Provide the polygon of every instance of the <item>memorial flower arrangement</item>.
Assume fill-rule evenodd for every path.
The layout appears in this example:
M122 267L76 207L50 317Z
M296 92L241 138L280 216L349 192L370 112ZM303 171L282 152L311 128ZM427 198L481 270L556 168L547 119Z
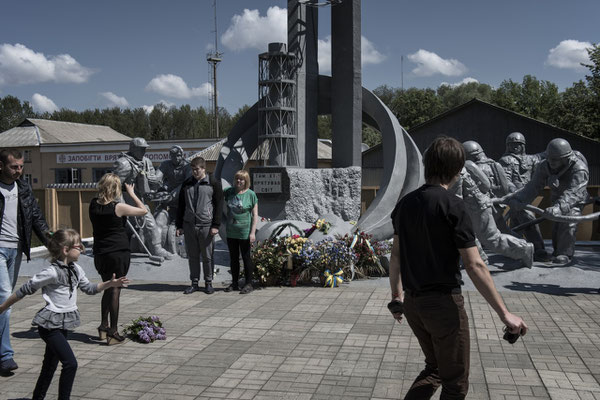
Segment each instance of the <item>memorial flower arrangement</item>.
M279 278L281 274L281 270L282 266L287 259L287 254L284 247L282 238L275 238L258 243L252 249L251 254L253 263L255 266L255 276L262 284L275 283Z
M251 252L253 262L255 266L255 278L265 285L287 282L293 286L297 282L309 282L315 279L322 281L326 278L325 271L329 270L330 275L337 275L340 279L349 280L353 275L353 271L359 277L385 274L385 270L379 262L379 258L389 252L389 244L384 241L380 242L372 241L370 236L360 232L356 235L348 235L336 239L328 238L315 243L308 238L296 234L283 237L273 237L254 246Z
M288 254L293 257L298 256L304 244L309 239L298 235L289 236L284 238L284 245Z
M355 267L355 272L359 277L372 276L384 276L386 272L380 263L379 258L390 252L390 245L385 241L372 241L372 236L364 232L360 231L352 235L346 234L342 239L352 250L356 258Z
M166 332L158 316L141 317L141 315L138 319L132 320L131 324L125 326L124 334L128 336L133 340L144 343L150 343L156 340L166 340Z
M304 230L306 238L307 237L308 237L316 230L317 230L325 234L327 234L329 231L331 227L331 223L326 221L325 219L318 219L311 227L305 230Z

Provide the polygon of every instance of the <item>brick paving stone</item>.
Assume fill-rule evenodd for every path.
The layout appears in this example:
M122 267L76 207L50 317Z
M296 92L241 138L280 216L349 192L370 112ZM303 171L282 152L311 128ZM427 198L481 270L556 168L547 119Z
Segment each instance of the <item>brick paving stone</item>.
M396 324L386 309L390 289L378 287L354 289L351 284L334 289L314 287L266 288L245 296L220 291L210 296L200 292L186 297L180 293L187 284L139 283L123 293L121 322L125 324L141 315L159 315L167 330L168 339L150 344L128 343L110 347L96 339L96 331L100 309L98 296L80 296L81 325L69 340L80 363L72 398L101 399L393 399L404 395L424 365L422 351L406 323ZM501 323L479 293L466 291L463 295L470 322L471 344L471 367L469 399L561 399L600 399L600 299L597 295L576 293L569 297L529 292L502 292L510 310L523 316L531 331L512 346L502 340ZM31 394L43 356L44 344L30 327L31 318L43 304L42 296L28 296L14 307L11 317L12 342L20 368L10 377L0 377L0 399L25 398ZM57 397L58 371L48 394L49 400Z

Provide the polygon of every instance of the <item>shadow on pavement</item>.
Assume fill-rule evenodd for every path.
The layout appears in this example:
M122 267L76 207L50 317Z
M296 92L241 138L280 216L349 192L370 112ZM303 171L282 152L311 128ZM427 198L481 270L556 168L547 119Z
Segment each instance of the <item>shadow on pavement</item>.
M146 284L130 284L127 289L133 290L148 291L167 292L165 291L182 292L190 285L175 284L161 283L148 283Z
M70 341L77 341L83 343L91 344L95 344L102 343L96 338L83 333L75 332L69 332L68 339ZM17 332L12 332L11 336L22 339L41 339L37 331L37 328L31 328L30 330Z
M586 288L564 287L552 284L538 284L515 282L514 281L509 285L504 285L505 288L516 291L533 292L563 296L573 296L577 294L596 294L600 293L600 288Z

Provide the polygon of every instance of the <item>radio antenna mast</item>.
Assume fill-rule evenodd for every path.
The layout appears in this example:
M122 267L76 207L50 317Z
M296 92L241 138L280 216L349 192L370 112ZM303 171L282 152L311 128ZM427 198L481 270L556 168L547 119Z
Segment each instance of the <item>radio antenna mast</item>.
M217 89L217 64L222 61L222 54L218 50L218 40L217 21L216 0L213 0L213 9L214 13L213 16L214 30L213 30L215 42L213 51L207 54L207 61L209 65L209 78L212 84L212 88L209 94L209 110L213 117L210 129L210 137L219 138L218 102Z

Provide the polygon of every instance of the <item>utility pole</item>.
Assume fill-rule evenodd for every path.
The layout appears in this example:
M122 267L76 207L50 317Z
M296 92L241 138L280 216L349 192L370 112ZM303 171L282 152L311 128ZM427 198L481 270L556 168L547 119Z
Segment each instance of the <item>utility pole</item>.
M403 58L404 58L402 54L401 56L401 88L402 92L404 90L403 73Z
M209 65L209 73L212 83L212 90L209 102L210 111L213 115L213 122L211 125L211 137L219 138L218 102L217 95L217 64L222 61L222 54L218 50L218 38L217 23L216 0L213 0L213 7L214 13L213 17L214 29L214 39L215 37L214 51L207 54L207 61Z

